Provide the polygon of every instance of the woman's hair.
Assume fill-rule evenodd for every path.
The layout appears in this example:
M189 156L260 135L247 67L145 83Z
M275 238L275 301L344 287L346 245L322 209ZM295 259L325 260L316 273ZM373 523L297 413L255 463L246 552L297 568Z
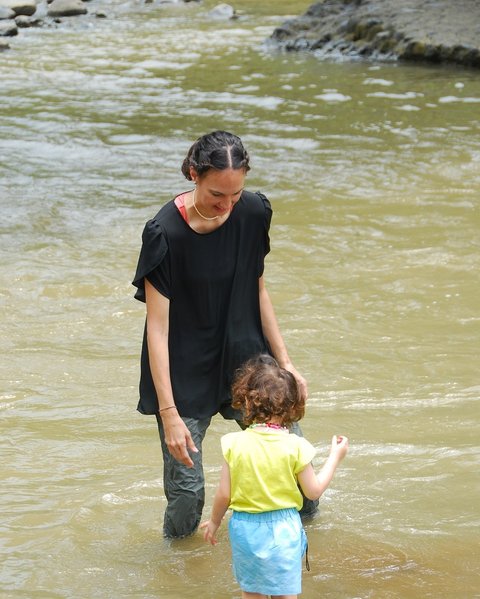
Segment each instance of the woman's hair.
M267 354L261 354L246 362L236 373L232 388L232 406L242 412L244 424L249 425L253 423L266 423L273 419L283 426L288 426L304 417L305 407L305 399L298 386L296 379L292 373L280 367L274 358Z
M249 156L245 149L241 140L238 136L224 131L215 131L204 135L196 140L190 148L184 161L181 170L187 180L192 180L189 168L193 167L198 175L201 176L211 169L223 170L228 168L237 169L244 169L246 172L250 170L249 161Z

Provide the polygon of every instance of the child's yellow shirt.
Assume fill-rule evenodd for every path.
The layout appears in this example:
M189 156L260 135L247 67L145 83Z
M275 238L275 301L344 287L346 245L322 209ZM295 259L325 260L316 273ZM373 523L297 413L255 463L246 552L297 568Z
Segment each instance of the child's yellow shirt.
M315 454L315 448L304 438L284 430L257 427L224 435L221 440L222 452L230 470L231 488L230 510L254 513L290 508L300 510L303 504L303 498L298 487L296 475L304 469L312 460Z

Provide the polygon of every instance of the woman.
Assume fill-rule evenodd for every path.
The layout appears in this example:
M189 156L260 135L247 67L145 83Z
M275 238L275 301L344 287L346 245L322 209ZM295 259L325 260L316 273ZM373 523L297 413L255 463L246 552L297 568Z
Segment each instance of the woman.
M241 416L231 407L230 388L235 370L247 359L261 352L270 352L282 367L293 373L306 397L306 383L290 361L263 278L264 259L269 250L269 230L272 212L269 201L261 194L244 190L246 174L250 168L248 155L239 137L224 131L215 131L199 138L191 147L182 165L182 173L195 187L169 201L145 227L142 239L143 243L133 284L138 288L135 297L146 303L147 316L142 349L139 412L156 415L162 446L164 465L164 488L168 503L164 520L165 537L183 537L193 533L199 525L204 503L204 481L201 454L201 445L212 416L217 413L241 421ZM313 512L316 506L310 504L309 511Z

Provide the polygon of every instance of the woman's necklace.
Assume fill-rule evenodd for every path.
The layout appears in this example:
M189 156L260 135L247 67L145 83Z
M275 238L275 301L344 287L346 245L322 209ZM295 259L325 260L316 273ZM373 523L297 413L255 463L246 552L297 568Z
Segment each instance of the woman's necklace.
M207 221L211 221L219 219L219 215L212 217L207 217L202 214L198 209L195 202L195 195L196 189L194 189L192 193L192 196L193 206L198 215L203 219Z
M290 430L288 428L274 423L267 422L265 423L255 423L250 425L249 428L265 428L278 430L282 431L286 431Z

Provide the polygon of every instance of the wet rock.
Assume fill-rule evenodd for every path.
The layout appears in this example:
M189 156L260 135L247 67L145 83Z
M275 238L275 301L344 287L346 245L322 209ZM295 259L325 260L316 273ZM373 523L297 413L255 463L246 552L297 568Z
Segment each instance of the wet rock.
M10 46L7 42L0 39L0 52L1 52L10 48Z
M213 8L208 14L208 18L209 17L213 19L223 20L227 20L236 18L235 10L232 6L228 4L222 3Z
M42 19L35 16L28 16L22 15L15 18L15 22L18 28L27 28L32 27L39 26L43 23Z
M3 6L0 5L0 20L11 19L15 18L15 13L11 8Z
M29 16L33 15L36 11L37 5L35 0L0 0L0 7L7 8L13 10L16 16L21 15L25 15Z
M53 2L49 5L47 13L49 17L68 17L82 15L88 12L87 8L85 4L82 0L53 0Z
M300 17L286 21L272 33L270 42L288 51L310 51L321 57L346 57L352 59L401 60L455 63L480 68L480 2L474 0L401 0L325 0L314 4Z
M9 37L14 36L18 34L18 29L16 24L15 21L11 20L5 20L0 22L0 37Z

